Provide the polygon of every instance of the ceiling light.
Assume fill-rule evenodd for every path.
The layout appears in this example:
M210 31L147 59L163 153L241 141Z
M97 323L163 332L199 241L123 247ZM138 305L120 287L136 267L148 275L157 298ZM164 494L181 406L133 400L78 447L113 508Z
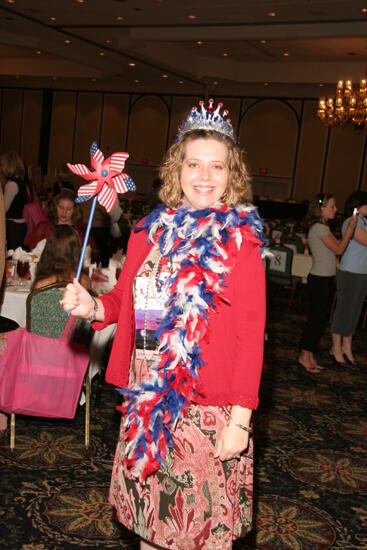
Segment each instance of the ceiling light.
M361 12L365 14L367 13L367 7L363 7L365 8L361 8Z
M70 44L71 42L71 40L69 39L65 39L64 42L66 44Z
M317 113L321 121L327 126L345 126L350 120L356 129L363 129L367 124L366 108L367 102L367 77L362 77L359 84L359 90L355 87L350 79L344 81L340 79L337 83L337 87L335 96L323 97L319 98L318 110Z
M284 52L283 55L284 57L288 57L291 55L287 52Z
M77 3L82 4L86 1L84 0L76 0Z
M266 14L270 17L274 17L276 16L276 12L272 11L271 11Z
M168 79L168 75L166 74L162 74L162 78L166 79L167 77Z
M228 57L229 54L227 52L223 52L222 55L224 57Z
M200 40L199 39L196 43L199 45L202 45L204 43Z
M101 51L100 53L99 51L99 54L102 58L105 54L105 53Z
M123 16L118 16L116 17L117 21L122 21L123 20Z
M8 0L6 1L10 4L15 4L15 0Z
M56 17L52 16L50 17L50 21L55 22L56 21Z
M260 41L261 44L266 44L267 42L267 41L263 39L263 40Z
M127 65L129 65L129 67L134 67L137 65L133 62L131 62Z
M198 17L195 15L188 15L188 19L193 20L194 20Z
M105 42L106 44L110 44L112 41L110 39L106 39Z

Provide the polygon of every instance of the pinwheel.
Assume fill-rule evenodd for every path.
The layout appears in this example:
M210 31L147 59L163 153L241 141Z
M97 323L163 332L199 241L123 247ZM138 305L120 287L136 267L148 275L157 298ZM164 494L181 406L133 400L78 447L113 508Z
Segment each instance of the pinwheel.
M66 164L70 171L91 183L81 186L78 190L78 196L74 202L81 203L93 198L92 204L76 276L78 281L80 276L87 244L90 232L97 201L105 208L107 212L111 212L117 201L117 193L124 193L128 191L135 191L136 187L131 177L122 172L125 166L125 162L129 155L125 152L117 152L105 159L103 154L94 140L90 149L91 166L93 171L83 164Z

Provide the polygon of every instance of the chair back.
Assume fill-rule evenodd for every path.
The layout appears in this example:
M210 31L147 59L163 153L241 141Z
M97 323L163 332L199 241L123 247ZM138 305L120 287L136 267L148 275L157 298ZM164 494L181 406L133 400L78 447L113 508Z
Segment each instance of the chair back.
M299 237L295 236L289 236L281 239L281 244L284 246L291 248L294 254L298 254L296 253L303 254L304 252L304 245L302 241Z
M267 257L266 270L266 274L268 278L273 279L279 279L284 280L285 284L287 281L292 282L292 269L293 253L292 249L282 245L273 244L268 247L268 249L273 255Z
M66 286L67 282L58 282L33 291L28 295L26 305L27 309L26 322L27 329L33 333L52 338L60 338L66 326L68 319L67 313L61 307L59 302L63 295L61 289Z

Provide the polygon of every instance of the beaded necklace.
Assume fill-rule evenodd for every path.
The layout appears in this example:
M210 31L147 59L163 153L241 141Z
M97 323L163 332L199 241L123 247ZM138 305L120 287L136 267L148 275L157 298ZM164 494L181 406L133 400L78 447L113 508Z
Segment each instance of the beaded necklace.
M147 335L148 313L148 304L151 297L159 298L158 294L162 294L162 288L163 284L160 280L160 277L162 269L162 253L161 255L158 245L156 253L152 259L153 265L149 275L148 283L145 295L144 308L143 342L143 350L144 358L147 364L150 365L154 363L154 354L152 358L148 358L147 353Z

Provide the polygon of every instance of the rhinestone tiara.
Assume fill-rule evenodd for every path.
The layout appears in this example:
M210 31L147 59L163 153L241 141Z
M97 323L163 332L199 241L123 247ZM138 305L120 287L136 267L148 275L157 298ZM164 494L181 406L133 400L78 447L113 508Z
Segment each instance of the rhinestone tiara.
M210 130L218 132L223 136L226 136L236 143L233 127L229 118L227 118L229 111L224 109L221 115L220 111L224 105L220 102L215 109L213 99L209 99L208 105L206 108L203 100L199 102L200 110L195 106L193 106L188 117L179 128L176 137L176 142L180 141L184 134L196 130Z

